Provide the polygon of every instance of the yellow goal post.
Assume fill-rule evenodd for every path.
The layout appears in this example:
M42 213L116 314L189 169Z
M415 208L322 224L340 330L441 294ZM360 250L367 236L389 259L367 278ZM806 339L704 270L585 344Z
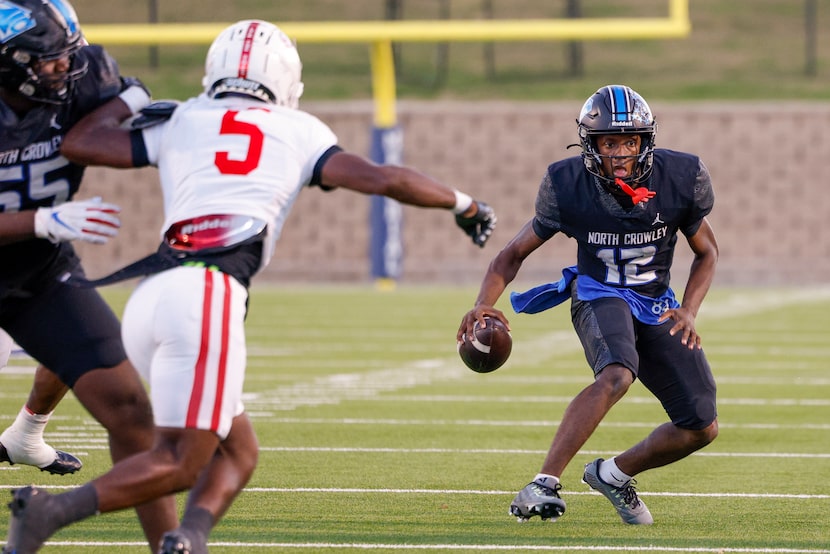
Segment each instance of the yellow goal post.
M615 18L447 20L346 21L342 22L302 22L280 21L279 26L288 36L300 43L364 43L369 45L374 113L370 156L377 163L401 163L403 146L403 134L397 123L395 70L392 46L393 42L459 42L584 41L666 39L687 37L691 30L688 0L668 0L668 13L666 17L647 18L643 17ZM89 40L106 46L143 44L154 45L209 44L229 23L178 23L174 24L145 24L85 25L84 32ZM402 213L399 203L385 197L372 197L370 252L371 274L380 288L391 288L402 272Z
M299 43L364 43L370 45L373 95L375 106L375 124L382 127L395 125L396 121L395 109L396 89L392 47L392 42L461 42L582 41L685 38L691 31L688 0L669 0L667 17L647 18L639 17L621 18L452 20L361 21L327 22L278 22L281 29ZM92 24L83 26L88 40L106 45L163 45L208 44L230 23L161 23L157 24Z

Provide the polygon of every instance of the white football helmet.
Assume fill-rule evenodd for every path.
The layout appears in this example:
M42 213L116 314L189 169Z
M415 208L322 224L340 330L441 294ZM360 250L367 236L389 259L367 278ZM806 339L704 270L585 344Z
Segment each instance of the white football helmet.
M304 88L301 79L302 65L294 42L275 25L261 20L244 20L231 25L219 34L210 47L206 57L205 74L202 83L208 96L215 97L225 94L243 94L271 103L296 109Z

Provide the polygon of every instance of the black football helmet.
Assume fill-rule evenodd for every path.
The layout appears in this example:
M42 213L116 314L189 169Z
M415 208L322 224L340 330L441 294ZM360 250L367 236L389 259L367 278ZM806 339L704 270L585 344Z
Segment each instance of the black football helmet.
M85 43L77 17L72 6L64 0L0 0L0 86L11 89L35 101L59 104L69 99L72 84L87 72L87 63L78 64L74 55ZM40 73L39 68L41 63L67 57L71 60L69 70L61 73Z
M629 87L620 85L609 85L601 88L585 101L577 121L583 160L587 170L607 184L614 183L614 178L604 175L602 169L602 158L596 146L596 137L600 135L617 134L639 134L642 138L640 150L632 177L625 180L629 185L638 184L646 180L651 173L653 162L653 155L657 126L649 106L642 96Z

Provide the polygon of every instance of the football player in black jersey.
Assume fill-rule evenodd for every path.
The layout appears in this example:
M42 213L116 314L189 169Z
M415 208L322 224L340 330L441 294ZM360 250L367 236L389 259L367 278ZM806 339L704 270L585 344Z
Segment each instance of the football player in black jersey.
M136 111L149 102L149 95L137 80L121 77L115 62L100 46L86 45L73 9L65 0L3 0L0 12L0 260L0 326L39 364L29 401L12 429L1 436L0 461L31 463L56 474L77 471L81 462L64 452L51 460L31 459L51 450L41 438L45 419L70 387L83 405L108 431L111 456L115 461L151 447L154 428L149 400L143 385L122 347L119 320L95 289L82 289L60 283L59 276L84 272L70 242L77 239L100 244L116 234L119 224L118 207L96 199L72 201L81 183L84 167L70 162L58 151L64 136L81 117L117 95ZM153 551L165 531L178 525L174 497L167 497L137 510ZM26 422L31 411L41 416Z
M595 459L586 465L582 480L608 498L626 524L652 524L653 517L634 489L634 475L678 461L714 441L718 432L715 383L695 327L695 318L712 281L718 256L716 239L706 216L712 209L714 197L709 173L698 156L654 147L657 126L647 102L627 85L604 86L586 100L577 121L582 154L551 164L544 175L536 199L536 214L489 264L473 309L464 315L456 338L471 337L474 323L489 315L508 323L504 313L493 306L515 277L525 259L559 231L576 240L578 247L577 264L565 270L563 280L510 296L515 312L536 313L570 298L573 324L594 374L594 382L577 395L566 410L538 475L514 498L509 511L521 521L537 515L544 519L556 519L565 511L559 477L611 408L638 378L663 406L670 421L658 426L642 441L609 460ZM668 279L679 231L685 238L694 255L682 300L676 300Z

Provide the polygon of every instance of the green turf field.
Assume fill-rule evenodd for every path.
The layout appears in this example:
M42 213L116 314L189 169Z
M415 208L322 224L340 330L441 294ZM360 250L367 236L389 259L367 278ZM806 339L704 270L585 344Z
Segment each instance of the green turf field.
M536 473L567 401L591 378L564 307L536 315L511 315L515 350L506 365L493 374L479 375L467 370L456 356L454 338L459 320L476 295L472 288L401 288L384 294L368 287L254 288L248 323L250 355L245 399L262 444L259 467L247 489L211 536L211 552L319 552L466 551L830 553L830 394L829 289L718 289L711 292L697 323L719 384L721 435L709 448L676 464L639 475L638 489L654 515L655 526L625 527L605 499L580 482L582 465L598 456L609 457L641 438L665 419L660 407L639 384L619 403L562 477L568 512L555 524L534 519L522 525L506 513L513 497ZM0 497L16 486L33 483L55 491L80 484L109 468L105 434L69 396L52 419L46 438L55 446L78 454L86 465L78 476L54 477L27 467L0 465ZM133 512L101 515L61 531L42 550L46 553L148 552ZM31 386L31 359L17 358L1 374L0 427L9 424ZM127 290L103 290L120 312ZM7 516L1 510L0 539L7 533Z

